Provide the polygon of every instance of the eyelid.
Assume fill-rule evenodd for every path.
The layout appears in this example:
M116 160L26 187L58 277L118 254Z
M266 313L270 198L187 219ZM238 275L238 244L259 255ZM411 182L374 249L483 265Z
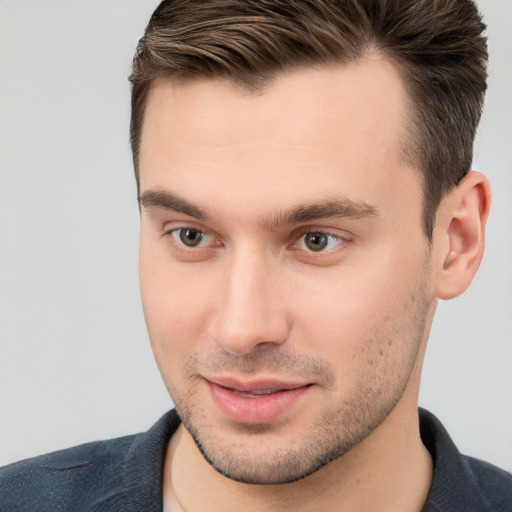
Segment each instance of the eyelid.
M300 251L304 257L311 260L316 259L327 259L328 256L334 256L346 249L347 244L353 241L354 236L350 233L342 230L312 225L301 227L293 231L286 246L289 250ZM196 222L187 220L183 221L174 221L165 223L163 227L161 237L168 240L168 243L173 247L175 251L186 256L205 254L205 251L211 251L224 246L224 243L219 235L215 232ZM299 247L298 243L301 238L308 233L320 233L339 240L339 243L334 247L316 252ZM174 234L183 229L191 229L196 230L211 238L211 242L194 247L190 247L177 240Z
M336 229L313 225L311 226L306 226L296 229L292 234L291 239L297 239L306 234L311 233L320 233L328 235L337 238L341 240L349 241L353 239L353 235L346 231L340 229Z
M207 245L208 238L211 238L211 236L203 231L202 230L198 230L194 228L187 227L185 228L176 228L167 232L173 239L176 244L184 248L192 250L202 248ZM180 240L180 231L193 231L202 234L198 245L194 246L188 246Z
M353 240L353 236L344 231L335 230L323 227L311 226L306 226L295 231L292 236L292 240L288 247L293 250L301 251L306 254L311 258L318 258L325 257L344 249L347 244ZM317 252L309 250L302 249L296 246L301 238L310 233L316 233L323 234L337 239L341 242L333 248Z
M184 253L196 253L218 247L223 246L219 236L210 230L192 221L177 221L175 222L168 222L163 227L162 238L167 239L177 251ZM204 236L212 239L211 243L204 245L204 244L194 247L189 247L177 240L174 233L187 229L194 230L203 233Z
M340 237L325 233L317 232L307 233L298 238L296 244L301 245L300 249L307 252L320 253L325 253L329 252L339 246L343 241ZM316 251L307 247L307 243L305 238L310 235L320 235L324 236L327 240L327 245L324 247ZM335 243L334 247L332 247L332 243ZM328 246L331 245L331 247Z

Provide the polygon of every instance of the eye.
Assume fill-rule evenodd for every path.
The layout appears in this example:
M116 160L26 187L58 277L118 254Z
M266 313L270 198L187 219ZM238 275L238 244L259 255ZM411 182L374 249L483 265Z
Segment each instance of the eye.
M302 250L313 252L324 252L333 249L339 245L344 241L339 237L328 233L317 231L304 233L299 239L296 244L296 247Z
M170 233L174 240L180 244L190 248L200 247L205 245L209 242L211 237L204 232L200 230L192 228L181 228L171 231Z

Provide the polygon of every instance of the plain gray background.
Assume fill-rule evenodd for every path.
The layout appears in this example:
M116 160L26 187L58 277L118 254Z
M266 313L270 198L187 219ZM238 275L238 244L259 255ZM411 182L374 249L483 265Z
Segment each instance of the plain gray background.
M0 464L95 439L113 437L147 429L171 405L150 351L139 298L137 271L138 214L128 141L130 60L136 44L157 1L136 0L10 0L0 1L0 288ZM512 0L479 0L488 26L491 58L489 92L477 143L474 167L488 174L494 193L486 256L474 284L463 297L440 305L427 354L420 404L432 410L445 424L461 450L512 470L512 108Z

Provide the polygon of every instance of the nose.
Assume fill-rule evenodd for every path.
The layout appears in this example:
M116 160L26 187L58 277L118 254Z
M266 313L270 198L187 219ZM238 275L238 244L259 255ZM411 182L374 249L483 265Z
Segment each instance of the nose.
M225 351L234 355L242 355L247 354L254 350L281 344L285 342L289 336L290 324L284 303L281 299L279 292L279 272L277 268L271 269L264 258L252 253L247 253L232 257L226 267L221 286L222 290L219 294L219 299L210 326L210 333L214 341L222 347Z

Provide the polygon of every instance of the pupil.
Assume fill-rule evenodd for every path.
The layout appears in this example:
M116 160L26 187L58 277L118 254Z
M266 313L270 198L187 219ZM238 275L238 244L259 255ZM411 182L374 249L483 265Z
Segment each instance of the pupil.
M326 235L322 233L310 233L306 235L305 240L306 245L310 250L318 252L324 249L328 244L328 239Z
M181 229L180 232L180 239L186 246L193 247L198 246L201 241L203 237L203 233L199 231L192 229Z

